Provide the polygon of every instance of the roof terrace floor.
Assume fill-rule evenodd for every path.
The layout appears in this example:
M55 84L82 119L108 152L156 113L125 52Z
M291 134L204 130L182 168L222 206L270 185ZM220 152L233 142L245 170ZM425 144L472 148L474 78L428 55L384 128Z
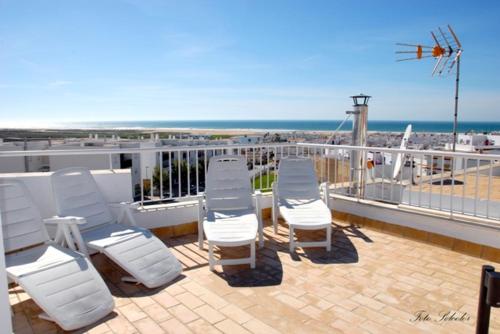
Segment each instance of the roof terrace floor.
M432 245L364 228L356 228L347 224L335 223L332 251L328 253L323 249L300 249L292 256L288 250L288 228L281 223L278 235L274 235L272 228L266 221L265 233L266 241L264 249L257 249L257 268L251 271L248 266L217 266L215 274L208 269L207 250L198 249L195 235L164 239L184 266L183 276L171 285L153 290L140 286L121 282L120 277L125 274L114 264L101 255L93 256L93 262L104 277L115 299L115 311L98 324L79 332L98 333L267 333L401 333L474 333L480 271L486 261ZM11 287L10 301L14 311L15 333L55 333L63 331L53 324L37 317L41 310L20 287ZM500 333L500 313L493 308L490 333ZM249 249L221 249L224 257L239 256ZM454 320L439 320L448 312L455 313ZM304 239L312 235L301 235ZM426 313L430 319L424 320ZM461 320L455 319L465 314Z

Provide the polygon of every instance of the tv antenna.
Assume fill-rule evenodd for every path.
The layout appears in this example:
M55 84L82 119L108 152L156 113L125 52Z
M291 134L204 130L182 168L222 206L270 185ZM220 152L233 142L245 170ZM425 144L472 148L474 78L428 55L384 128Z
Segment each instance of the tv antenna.
M395 44L406 49L396 51L396 54L403 55L413 55L413 57L396 59L397 62L413 60L418 60L426 58L434 58L436 62L432 72L433 76L440 76L452 73L454 69L456 74L455 91L454 118L453 131L453 141L452 150L456 151L457 133L458 109L459 88L460 70L460 61L463 50L460 42L457 36L451 26L449 24L445 30L439 27L435 30L430 32L434 44L433 46L417 44L399 43Z

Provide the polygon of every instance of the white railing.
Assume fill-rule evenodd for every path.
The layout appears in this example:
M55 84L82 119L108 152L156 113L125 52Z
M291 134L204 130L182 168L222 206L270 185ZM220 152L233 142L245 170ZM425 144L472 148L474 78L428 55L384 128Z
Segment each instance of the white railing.
M424 150L402 150L398 149L300 143L266 143L258 145L232 145L161 147L122 149L89 149L26 151L12 151L0 152L0 167L3 159L46 156L50 159L57 157L68 157L65 161L58 160L58 166L83 165L93 159L92 167L98 165L102 169L131 168L135 199L146 205L152 202L179 200L195 196L204 191L208 160L214 155L229 154L246 156L254 188L265 192L270 191L275 175L275 170L281 158L291 155L308 157L314 160L319 182L329 182L331 194L391 203L403 206L436 210L453 215L463 215L500 220L500 195L497 190L500 185L500 156L480 154ZM361 173L362 184L355 179L350 165L350 158L354 151L360 152L366 164ZM399 154L402 158L401 171L394 177L394 162ZM89 158L76 161L76 156Z
M496 220L500 220L500 194L498 190L500 186L500 155L494 155L427 150L405 150L388 148L358 147L335 145L307 144L297 144L306 150L307 155L321 156L321 167L318 171L321 180L330 182L331 193L364 199L386 202L405 206L436 210L454 215L465 215ZM363 188L361 192L353 177L349 159L353 151L361 152L364 158L366 168L363 169ZM395 161L400 154L402 162L400 172L394 177Z

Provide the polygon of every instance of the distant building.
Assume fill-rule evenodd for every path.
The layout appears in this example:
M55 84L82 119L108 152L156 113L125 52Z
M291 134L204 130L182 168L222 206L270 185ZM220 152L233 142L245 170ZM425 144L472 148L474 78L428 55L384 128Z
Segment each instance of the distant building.
M457 151L468 152L482 152L492 154L500 154L500 135L486 134L477 134L473 133L469 134L458 134L456 149ZM448 150L452 150L452 144L448 143L445 148Z
M49 170L49 162L47 156L35 156L25 157L19 156L21 157L10 157L2 159L2 164L0 164L0 173L25 172L40 172ZM0 142L0 151L13 151L36 150L43 150L48 148L48 141L20 142Z
M250 136L244 135L242 136L238 136L230 138L236 143L239 144L255 144L262 143L263 141L263 136Z

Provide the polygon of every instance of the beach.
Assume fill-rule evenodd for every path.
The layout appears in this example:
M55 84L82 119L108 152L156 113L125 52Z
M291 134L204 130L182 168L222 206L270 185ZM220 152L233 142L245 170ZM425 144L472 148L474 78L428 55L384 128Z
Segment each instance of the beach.
M186 135L199 136L220 136L224 137L237 136L256 136L268 134L276 134L301 135L324 137L332 135L337 129L339 134L351 133L352 124L349 120L341 126L342 120L306 120L302 121L292 120L227 120L225 121L114 121L92 122L79 122L44 124L39 127L31 125L10 125L0 129L0 138L45 138L49 137L58 138L64 138L73 137L77 138L86 137L90 133L105 136L117 135L123 138L129 138L156 133L163 138L170 136ZM451 134L453 127L451 122L431 121L376 121L368 121L368 134L402 134L408 124L412 124L412 131L417 134L424 135L428 134L443 135ZM458 133L500 133L500 122L459 122Z

